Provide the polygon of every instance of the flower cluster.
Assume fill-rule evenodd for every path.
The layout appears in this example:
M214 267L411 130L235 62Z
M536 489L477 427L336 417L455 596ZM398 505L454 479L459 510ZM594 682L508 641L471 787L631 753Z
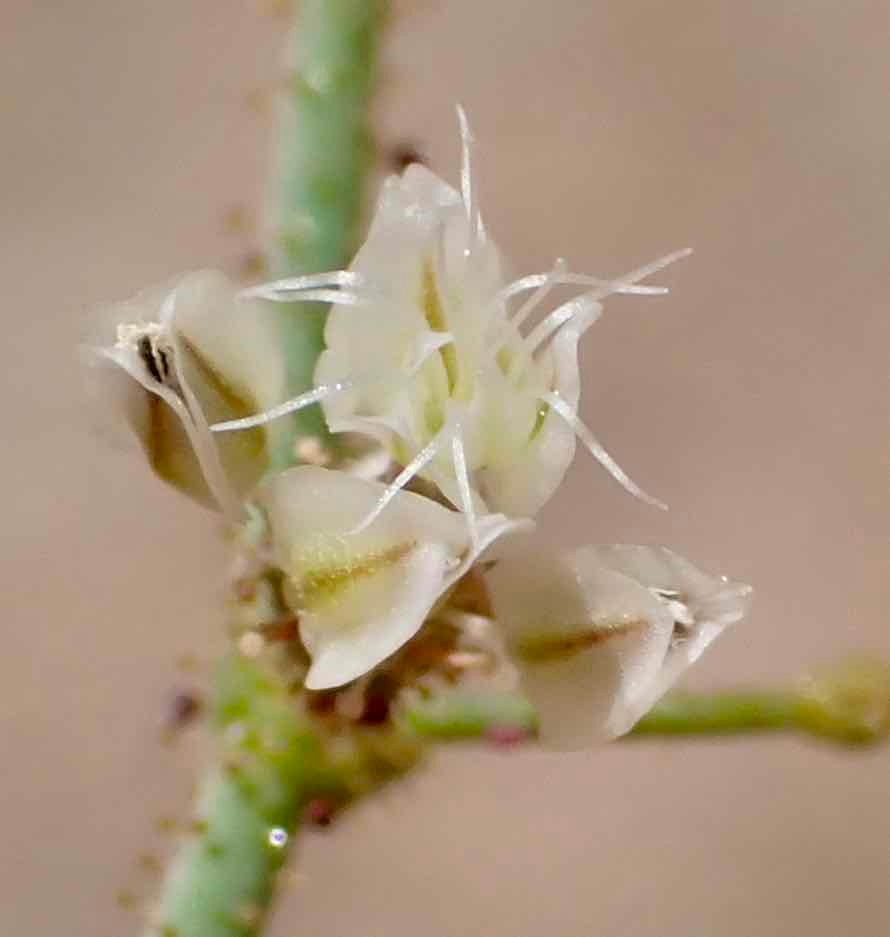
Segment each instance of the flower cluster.
M539 713L543 737L565 747L626 732L726 626L745 614L750 588L702 572L665 548L626 546L590 547L559 557L534 548L529 539L535 516L556 491L580 442L630 493L654 503L616 464L580 417L579 343L612 295L665 293L641 281L687 252L678 252L613 280L572 273L561 260L546 272L506 281L499 252L482 223L475 194L471 135L461 111L463 162L459 192L419 164L385 181L368 237L349 269L281 280L239 292L221 273L200 272L111 308L109 333L89 350L103 395L134 433L160 476L205 503L215 503L233 523L249 525L260 518L263 563L280 577L282 601L297 622L296 634L310 661L304 683L312 691L344 686L389 663L445 605L469 572L482 579L502 646ZM379 477L367 478L342 466L299 465L272 472L269 454L276 425L291 412L320 404L330 433L362 434L377 446ZM313 387L291 397L278 335L275 302L323 302L330 305ZM541 313L550 292L568 287L574 296Z

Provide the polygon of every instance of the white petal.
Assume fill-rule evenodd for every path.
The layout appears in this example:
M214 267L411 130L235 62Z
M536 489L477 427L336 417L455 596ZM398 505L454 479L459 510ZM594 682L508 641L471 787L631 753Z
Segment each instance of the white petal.
M306 679L307 689L319 689L340 686L357 678L394 653L415 634L442 592L452 558L442 543L422 543L408 550L403 558L374 573L372 577L346 586L329 600L304 607L300 614L300 629L303 640L312 657L312 664Z
M461 206L461 196L453 187L420 163L411 163L400 176L391 177L392 182L399 190L404 200L401 204L410 206L413 211L420 213L428 213L430 217L436 217L444 210ZM388 206L380 205L380 212L386 213Z
M537 416L537 422L524 446L502 462L482 471L480 475L480 485L484 497L493 510L516 516L534 516L552 496L561 483L574 457L576 446L575 432L542 401L535 399L534 394L514 391L512 395L515 406L525 403L525 408ZM578 348L581 337L598 318L602 308L596 303L564 326L547 350L544 367L550 369L550 384L570 407L577 407L580 395Z
M728 626L742 619L749 610L753 590L749 585L704 573L688 560L665 547L625 545L590 547L597 560L605 566L632 578L647 588L661 594L679 626L662 668L645 701L645 709L650 708L681 677L683 673Z
M187 411L175 395L152 378L139 361L119 348L89 348L84 356L88 369L88 390L99 433L116 445L137 442L153 470L164 480L206 507L215 508L217 504L191 442L186 420L190 422Z
M207 425L211 423L240 418L279 402L286 396L284 364L279 348L277 321L265 303L238 302L235 287L223 274L199 270L110 307L104 314L107 328L92 346L90 360L103 366L96 372L107 395L106 408L135 433L156 472L164 479L203 503L220 505L229 516L238 516L238 500L252 489L268 466L267 432L263 429L212 438ZM163 352L167 373L160 381L155 361L153 373L138 347L142 336L148 336ZM134 382L125 388L119 380L122 372ZM109 376L108 369L120 368L115 379Z
M639 701L657 678L670 643L674 623L666 607L651 592L632 579L600 565L588 549L555 558L540 550L502 559L487 575L496 617L521 670L523 688L539 712L542 741L556 748L576 749L627 731L639 716Z
M569 273L561 260L551 272L505 283L499 251L486 232L478 210L477 181L471 169L471 137L465 113L458 109L463 149L460 193L422 166L414 165L385 181L367 239L348 270L297 279L285 287L304 289L349 284L364 302L361 311L336 305L327 314L325 348L316 368L315 385L349 387L349 391L324 398L322 406L329 427L399 422L404 430L389 434L374 430L394 463L409 467L441 434L455 406L465 412L459 436L418 469L420 476L453 503L485 507L514 516L533 516L555 492L574 456L577 437L628 491L642 494L598 443L577 415L580 384L577 351L580 337L602 311L600 301L614 293L656 293L665 291L638 282L687 253L681 250L611 281ZM534 322L544 298L556 284L587 289ZM421 366L411 368L412 355L425 346L430 353ZM510 302L528 289L538 290L514 310Z
M401 177L392 177L385 183L367 239L349 269L384 300L371 296L362 311L334 308L329 312L325 329L326 349L316 366L315 383L355 380L355 391L324 401L323 408L330 426L357 416L386 417L397 411L411 422L413 439L402 451L392 450L393 460L405 463L435 436L444 421L450 394L470 395L482 352L491 298L501 289L500 261L495 247L484 238L472 245L472 230L459 193L422 166L410 166ZM432 350L420 368L411 366L423 349ZM448 345L435 350L447 333Z
M174 325L177 335L200 353L204 363L210 367L229 393L252 406L264 409L280 403L285 396L285 363L280 350L280 338L277 327L277 311L265 303L238 300L236 285L223 274L215 271L200 271L184 277L177 287Z
M277 561L289 579L293 606L300 619L301 637L313 660L306 684L311 690L342 685L369 671L399 648L416 633L435 604L491 542L517 525L505 518L491 515L479 519L479 542L474 551L464 517L424 497L401 491L373 523L357 532L356 528L374 507L386 486L320 468L301 466L274 477L263 489L262 498L272 530Z
M623 734L665 693L723 629L746 614L751 587L708 575L667 548L616 545L584 548L559 558L544 558L540 554L506 555L488 576L498 623L505 631L522 670L524 688L541 712L543 740L565 747L579 747L578 743Z

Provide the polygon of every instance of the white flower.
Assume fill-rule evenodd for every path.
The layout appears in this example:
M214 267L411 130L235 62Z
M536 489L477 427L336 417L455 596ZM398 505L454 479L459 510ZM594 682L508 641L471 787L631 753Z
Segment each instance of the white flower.
M302 407L321 402L331 431L358 431L377 437L403 471L381 495L366 521L370 522L414 476L422 476L472 519L475 512L498 511L514 516L532 516L555 492L574 454L576 435L621 484L638 496L646 497L614 462L577 416L580 388L577 356L579 339L601 313L601 300L613 293L653 294L666 292L637 282L688 252L673 254L613 281L568 273L561 261L551 271L506 282L498 249L485 230L477 206L470 164L470 134L461 111L464 157L460 193L417 164L385 182L370 233L349 270L279 281L247 291L248 295L283 301L323 299L333 303L325 329L326 348L317 365L315 389L253 418L214 426L218 432L255 426ZM532 318L548 293L562 284L585 290L532 325ZM523 294L531 294L517 308L511 304Z
M249 304L237 299L236 287L221 273L200 270L167 285L150 289L104 311L105 334L85 349L88 362L94 366L94 391L101 405L109 409L135 433L155 471L164 479L205 504L216 504L234 520L240 513L239 503L268 468L267 430L214 438L208 423L238 417L272 405L286 397L285 375L273 315L258 302Z
M471 540L465 518L427 498L408 492L399 492L388 511L362 530L355 529L378 499L384 486L340 472L304 465L276 475L261 490L261 503L267 510L276 562L287 578L286 598L299 618L300 636L313 661L305 683L310 690L339 686L363 675L396 651L418 631L431 610L497 537L529 522L513 522L498 514L480 518L477 541Z
M201 501L215 503L234 521L245 517L244 501L256 497L273 548L260 541L245 568L274 588L276 611L284 601L299 621L299 634L311 660L305 687L314 690L343 686L377 667L413 637L487 548L504 534L533 525L529 519L555 492L573 457L577 438L627 490L651 502L611 458L580 419L579 343L611 294L654 294L666 291L639 282L687 252L682 250L612 281L570 273L560 260L551 271L507 281L499 253L480 219L470 162L472 139L460 111L463 147L460 193L419 165L386 181L367 240L348 270L292 278L238 293L222 273L198 272L110 309L111 332L89 350L103 398L136 434L158 474ZM725 627L745 615L750 587L708 575L663 547L588 547L560 557L541 550L502 557L485 572L498 628L539 716L544 741L566 748L627 732ZM269 425L280 416L321 403L330 431L369 435L402 471L387 485L316 465L291 468L258 484L269 467ZM290 400L277 322L264 300L321 302L331 304L313 388ZM557 286L581 292L535 321L543 300ZM304 440L303 457L321 461L329 456ZM432 497L403 490L412 483Z
M539 711L542 740L558 748L580 748L597 739L614 737L628 732L726 627L742 618L749 606L751 587L707 574L667 548L617 545L583 548L567 555L551 556L540 550L500 560L487 575L496 620L520 669L523 688Z

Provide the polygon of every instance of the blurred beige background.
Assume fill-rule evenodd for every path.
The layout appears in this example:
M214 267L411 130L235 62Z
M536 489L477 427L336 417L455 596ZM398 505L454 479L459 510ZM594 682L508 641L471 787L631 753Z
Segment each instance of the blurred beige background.
M520 272L547 268L557 254L590 273L615 274L688 243L697 254L660 278L674 289L663 301L617 300L587 339L585 416L633 476L673 506L667 516L635 502L583 457L543 523L554 544L623 540L664 543L757 585L755 613L717 646L692 676L693 685L779 681L852 648L890 652L888 605L890 264L890 9L885 0L731 1L404 2L388 36L379 125L384 143L411 139L452 179L459 159L452 105L463 101L477 130L487 221ZM184 815L200 756L192 740L171 755L156 740L172 692L189 681L174 666L181 653L214 654L224 555L213 519L155 482L138 459L106 450L88 433L74 352L86 310L191 266L218 265L237 271L259 235L226 230L226 209L260 201L268 126L261 90L274 84L283 23L250 2L48 3L5 0L0 15L0 203L4 416L3 628L0 930L6 935L100 937L138 933L138 920L113 901L119 887L152 895L155 881L135 867L137 853L168 848L154 827L159 814ZM756 741L622 745L574 756L464 752L441 755L432 769L345 817L331 833L306 837L298 858L303 878L275 917L274 935L485 937L882 937L890 932L890 750L860 755L780 737Z

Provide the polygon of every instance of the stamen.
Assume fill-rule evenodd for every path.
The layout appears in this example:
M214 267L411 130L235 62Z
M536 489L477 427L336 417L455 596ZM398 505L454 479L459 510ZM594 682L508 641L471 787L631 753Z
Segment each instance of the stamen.
M501 327L494 337L489 352L489 358L495 357L511 333L515 333L555 285L565 285L600 287L616 294L639 295L664 295L670 291L664 287L638 285L627 281L630 275L615 281L565 271L565 260L559 258L549 273L532 274L517 280L500 290L483 313L484 316L492 309L520 293L534 289L538 291L504 322L498 323Z
M587 329L598 319L602 311L602 306L594 297L597 293L587 293L577 297L561 305L543 320L526 336L520 338L520 345L509 366L508 377L513 380L518 380L524 368L533 364L535 351L541 343L553 334L564 324L588 312L596 310L596 314L587 325Z
M537 289L525 302L513 316L505 321L499 322L500 330L493 338L488 357L489 362L494 360L511 334L520 338L519 329L524 321L546 296L557 282L556 278L561 275L566 275L566 261L562 258L557 258L552 271L548 274L531 275L513 283L500 292L500 296L516 295L521 289L516 289L508 294L509 289L522 285L522 289Z
M537 290L533 293L510 319L510 325L518 331L526 319L551 291L558 281L560 275L567 276L567 264L563 258L558 258L555 262L553 269L546 277Z
M471 231L473 241L478 232L478 219L475 206L472 173L471 154L473 139L466 113L461 105L457 105L457 113L460 129L462 148L461 179L461 194Z
M365 278L357 273L345 270L339 270L315 274L280 279L244 289L239 293L240 297L251 298L271 293L288 293L323 287L345 287L360 288L365 286Z
M531 357L540 346L566 323L595 307L600 306L598 293L594 292L584 294L560 306L552 312L533 329L524 340L523 354Z
M368 304L376 298L370 294L363 294L323 288L289 292L270 289L264 286L260 286L243 291L239 295L239 299L246 299L257 298L269 301L286 303L293 302L307 302L328 303L336 305L363 305Z
M400 491L434 459L454 431L454 425L447 420L438 434L422 449L411 460L391 483L386 487L374 507L362 521L348 532L348 535L355 535L367 529L380 515L386 507Z
M560 327L589 309L592 303L596 303L612 294L634 287L638 281L692 253L692 248L686 248L672 253L628 273L614 281L603 281L597 288L558 307L539 323L535 327L523 340L523 348L514 360L510 373L513 378L517 377L524 365L529 364L538 348L558 331ZM667 289L660 289L659 292L666 293Z
M267 410L249 417L216 423L210 427L212 432L227 432L252 428L265 425L283 416L296 412L338 393L351 389L356 386L357 381L344 381L326 385L322 385Z
M655 260L617 279L612 285L618 284L623 285L634 284L641 280L681 259L690 256L693 252L693 248L683 248Z
M550 392L540 395L541 400L549 405L572 429L587 449L624 489L642 501L666 511L667 505L648 494L629 478L587 427L580 419L575 411L557 393Z
M666 286L641 286L626 282L627 277L623 277L619 280L608 280L601 277L595 277L582 273L559 272L555 264L553 269L548 273L532 273L510 283L497 293L492 301L493 305L511 299L520 293L524 293L549 283L559 286L610 286L612 292L622 295L639 296L663 296L670 291ZM564 265L565 261L561 258L555 263ZM514 318L519 313L514 313Z
M248 417L213 424L209 429L213 432L227 432L253 428L267 424L277 419L305 408L336 394L365 385L390 378L391 374L387 372L362 378L345 380L319 386L267 410ZM418 353L406 370L407 377L413 377L422 367L428 358L442 347L453 342L453 336L449 333L428 333L421 336L418 342Z
M601 286L611 286L613 293L635 295L664 295L670 291L664 287L638 285L626 282L627 277L623 277L618 280L611 280L583 274L565 272L555 275L556 266L551 272L527 275L507 285L498 292L492 301L492 305L507 301L519 293L538 288L549 282L559 285L573 285L594 287Z

